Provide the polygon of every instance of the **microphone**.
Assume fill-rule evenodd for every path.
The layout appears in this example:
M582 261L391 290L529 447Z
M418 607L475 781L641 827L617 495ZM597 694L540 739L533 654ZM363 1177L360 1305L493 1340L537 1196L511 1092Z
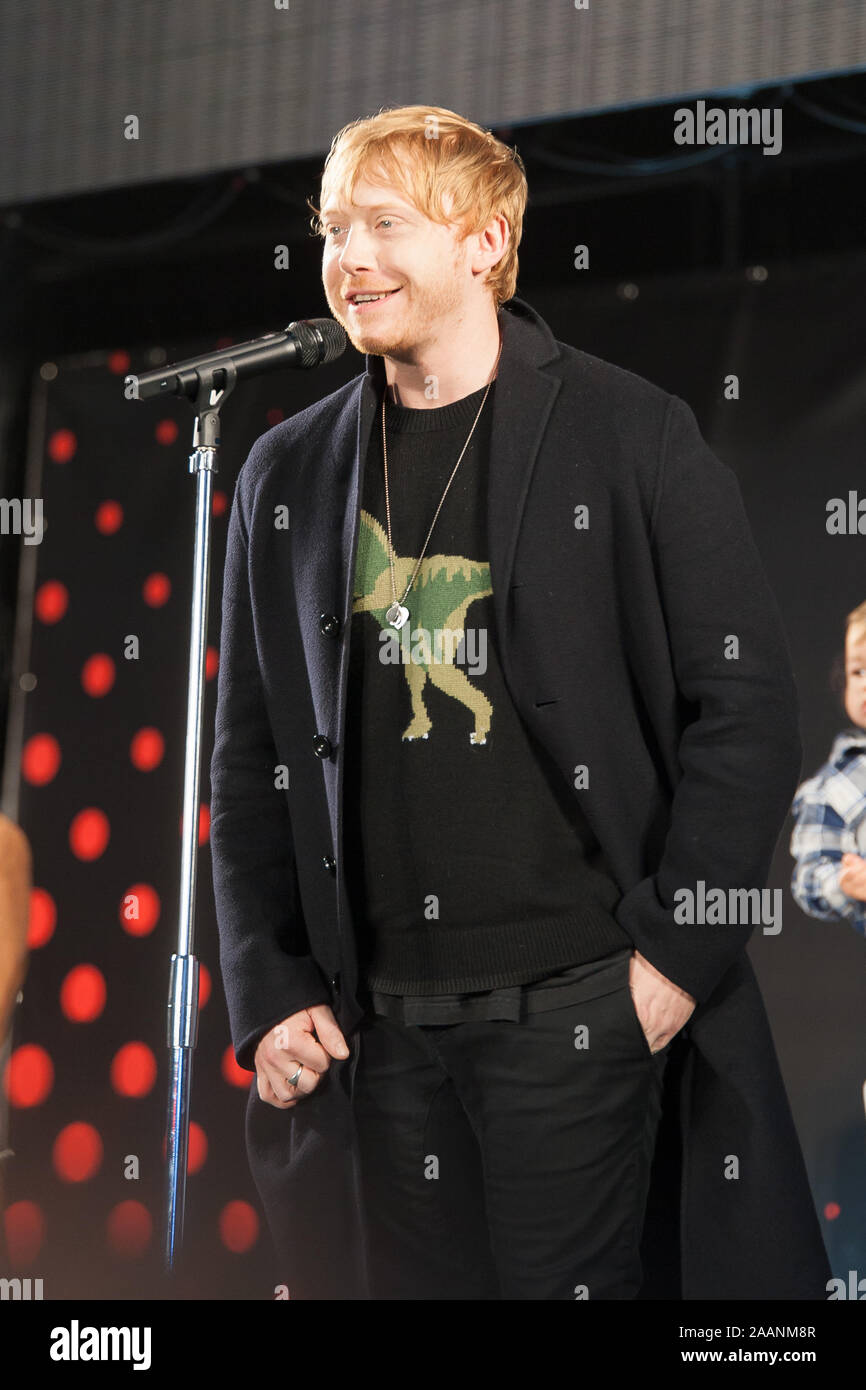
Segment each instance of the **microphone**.
M129 374L124 380L126 398L144 399L173 395L196 401L201 385L201 372L205 368L218 389L227 384L227 376L233 373L234 380L282 368L307 369L332 362L343 353L347 345L347 336L341 325L333 318L317 318L292 322L283 330L142 374Z

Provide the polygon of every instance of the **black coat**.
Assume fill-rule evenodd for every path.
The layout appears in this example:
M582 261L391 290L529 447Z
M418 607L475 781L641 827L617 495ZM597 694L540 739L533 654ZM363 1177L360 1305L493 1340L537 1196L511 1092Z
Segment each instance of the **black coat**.
M735 475L708 448L686 403L638 376L558 341L530 306L516 298L500 311L503 345L492 414L488 538L498 652L515 708L570 783L577 763L590 769L581 803L623 894L614 913L644 957L699 1001L689 1024L672 1044L644 1246L647 1297L824 1299L830 1270L760 991L744 947L754 925L683 925L674 920L675 893L681 887L762 888L801 768L797 699L781 619L750 532ZM329 1001L354 1050L358 1044L357 960L342 861L341 801L349 632L363 465L384 373L382 357L367 357L365 373L260 437L240 473L229 526L212 784L211 837L221 959L236 1059L252 1071L256 1042L267 1028L308 1005ZM283 1113L260 1101L252 1084L247 1114L248 1154L292 1297L366 1298L356 1201L358 1177L350 1098L350 1062L335 1063L315 1093ZM575 527L575 507L588 506L588 526ZM288 790L275 790L279 767L288 769ZM740 1176L726 1176L735 1155Z

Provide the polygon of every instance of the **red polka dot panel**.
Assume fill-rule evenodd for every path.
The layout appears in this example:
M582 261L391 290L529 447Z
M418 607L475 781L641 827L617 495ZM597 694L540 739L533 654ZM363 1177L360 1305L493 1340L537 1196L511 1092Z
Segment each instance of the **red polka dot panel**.
M206 343L139 351L123 344L59 365L57 377L45 383L40 490L48 523L33 559L32 600L22 674L23 724L15 752L19 819L31 842L33 869L27 928L29 957L1 1079L14 1159L4 1165L4 1241L19 1274L46 1275L46 1297L106 1298L122 1288L153 1294L140 1280L161 1274L164 1231L166 1109L170 1056L165 1037L170 956L177 950L195 488L188 466L195 415L184 401L130 402L125 396L125 377L215 346L213 334ZM228 401L210 511L212 543L199 796L195 804L198 856L194 950L199 963L199 1028L193 1057L185 1238L201 1253L203 1297L246 1296L251 1285L247 1274L266 1253L259 1199L246 1159L245 1112L254 1076L235 1061L221 975L210 863L210 764L220 665L221 580L237 476L256 438L302 407L297 392L313 374L300 373L276 390L274 377L247 383ZM257 335L224 333L226 342Z

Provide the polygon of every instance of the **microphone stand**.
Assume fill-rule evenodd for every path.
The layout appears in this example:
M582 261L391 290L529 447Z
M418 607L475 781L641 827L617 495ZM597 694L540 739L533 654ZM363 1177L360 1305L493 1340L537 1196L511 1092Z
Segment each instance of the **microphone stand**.
M191 1078L194 1049L197 1043L199 1004L199 963L194 953L194 929L198 850L201 749L210 573L213 478L218 469L218 454L221 440L219 410L236 384L237 374L231 363L201 364L199 385L193 401L196 414L189 470L196 478L196 497L183 798L181 878L176 952L172 954L167 1009L167 1038L170 1060L167 1121L166 1207L164 1265L166 1273L173 1274L182 1244L185 1208Z
M284 331L125 379L129 400L177 394L189 400L196 412L189 471L197 477L184 769L181 874L176 952L171 957L167 1010L167 1043L171 1059L167 1111L166 1208L164 1262L166 1273L174 1274L183 1239L192 1065L198 1032L199 964L193 949L199 825L200 765L210 569L213 476L218 470L218 453L221 440L219 411L240 377L287 367L309 368L335 360L344 350L348 339L341 325L329 318L294 321Z

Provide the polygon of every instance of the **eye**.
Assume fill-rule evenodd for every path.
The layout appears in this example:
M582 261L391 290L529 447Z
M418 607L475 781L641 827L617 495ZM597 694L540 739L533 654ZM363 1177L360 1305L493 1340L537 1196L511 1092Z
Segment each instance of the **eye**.
M394 220L387 217L380 219L379 225L382 225L384 223L392 224L393 221Z
M326 229L326 235L329 236L334 231L338 231L343 230L335 224L331 224Z

